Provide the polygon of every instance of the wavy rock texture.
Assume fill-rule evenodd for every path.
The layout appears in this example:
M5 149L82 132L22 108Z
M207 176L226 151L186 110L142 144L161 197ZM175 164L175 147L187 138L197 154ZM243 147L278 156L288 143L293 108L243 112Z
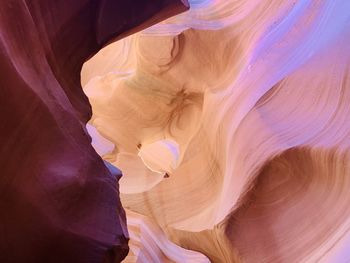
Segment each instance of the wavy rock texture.
M86 132L85 125L91 116L91 108L80 84L80 73L83 63L91 56L101 49L106 42L149 26L179 12L186 10L186 6L179 0L136 1L108 0L76 0L72 1L62 0L5 0L0 3L0 124L0 263L56 263L83 263L120 262L128 253L128 236L124 211L119 200L118 182L121 172L115 169L112 174L91 146L91 139ZM109 144L104 140L103 148Z
M157 254L159 258L153 262L163 262L164 255L176 262L205 262L205 258L176 260L170 258L167 245L170 241L184 248L200 252L215 262L349 262L350 234L350 131L350 2L341 0L259 1L198 0L190 1L191 7L189 11L108 46L85 64L82 73L82 82L93 109L91 123L113 150L105 149L104 159L125 171L121 193L122 204L130 211L129 231L139 233L141 227L152 228L156 223L168 237L153 231L151 235L143 240L138 233L131 236L131 243L146 254ZM160 144L165 140L174 141L173 147L164 147L152 164L142 161L142 150L153 144ZM127 259L133 262L148 262L134 252ZM135 228L134 217L147 218ZM182 255L181 248L172 246L170 254L175 250ZM148 156L157 156L157 150L152 150ZM154 245L147 247L148 241Z

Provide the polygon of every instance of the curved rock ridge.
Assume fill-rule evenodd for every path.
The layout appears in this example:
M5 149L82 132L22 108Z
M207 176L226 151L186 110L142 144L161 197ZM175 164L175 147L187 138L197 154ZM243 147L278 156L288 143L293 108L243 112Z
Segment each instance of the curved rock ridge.
M159 226L146 217L131 211L126 210L128 224L128 228L130 236L130 252L123 262L141 262L139 263L157 262L161 263L166 262L177 262L192 263L190 262L206 263L210 262L208 258L200 253L182 248L170 242L162 231Z
M125 181L133 182L121 187L121 199L124 207L153 221L163 230L169 240L182 247L203 253L213 262L349 262L350 216L348 206L350 195L349 187L350 165L350 2L339 0L309 0L291 1L269 0L258 1L196 0L190 2L191 7L189 11L157 24L141 32L108 46L84 65L82 73L85 91L92 105L93 115L89 123L115 147L102 158L127 171ZM178 145L178 162L165 178L150 172L149 166L138 159L138 170L131 171L134 164L122 156L132 156L136 160L140 146L160 141L168 138ZM167 167L169 162L160 151L155 159Z
M120 170L114 169L112 174L108 166L91 146L91 140L85 128L86 122L91 118L91 108L80 84L80 74L83 63L98 51L109 41L123 37L187 9L185 1L173 0L131 1L123 0L5 0L0 3L0 204L0 263L82 263L121 262L128 253L128 235L125 214L119 198L118 181L121 175ZM101 137L96 138L96 130L93 144L107 150L97 152L102 155L114 149L114 145Z

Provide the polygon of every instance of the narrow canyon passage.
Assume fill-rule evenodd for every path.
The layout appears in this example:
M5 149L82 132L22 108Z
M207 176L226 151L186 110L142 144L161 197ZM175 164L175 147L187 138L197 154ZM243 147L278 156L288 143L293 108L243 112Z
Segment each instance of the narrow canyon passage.
M2 0L0 7L0 263L161 263L165 262L186 263L350 263L350 1L344 0L12 0Z

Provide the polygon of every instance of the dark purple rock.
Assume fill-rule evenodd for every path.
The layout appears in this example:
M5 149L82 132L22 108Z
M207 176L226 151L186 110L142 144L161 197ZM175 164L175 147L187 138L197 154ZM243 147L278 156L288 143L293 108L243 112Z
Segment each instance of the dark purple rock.
M0 5L0 262L27 263L51 263L120 262L128 252L125 214L119 199L118 182L118 174L111 174L104 163L91 146L91 140L85 129L85 124L91 116L90 105L80 86L80 72L83 62L90 57L109 41L121 37L185 10L186 6L179 0L154 0L150 1L110 0L4 0Z

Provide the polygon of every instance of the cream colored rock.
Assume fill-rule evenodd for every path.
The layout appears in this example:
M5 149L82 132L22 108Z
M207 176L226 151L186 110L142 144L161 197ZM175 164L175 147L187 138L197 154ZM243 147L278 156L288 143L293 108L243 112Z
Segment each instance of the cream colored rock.
M128 227L130 238L130 250L129 254L123 262L137 262L144 263L153 262L158 263L169 262L177 262L190 263L194 262L199 263L208 263L210 262L207 257L197 252L184 249L170 242L160 228L156 224L146 217L131 211L126 210L128 221Z
M113 160L120 154L141 155L145 170L171 174L167 179L135 171L133 183L121 187L122 204L130 210L147 218L162 229L169 240L183 247L201 252L214 262L348 262L350 218L349 201L350 159L350 2L341 0L293 1L268 0L258 1L199 1L191 1L191 10L152 27L132 37L113 44L108 52L118 54L119 63L114 55L102 58L99 54L88 62L89 71L81 75L90 82L84 87L91 102L94 114L91 123L101 134L115 145L115 150L107 157ZM177 151L171 152L167 144L161 143L166 137L176 142ZM104 59L113 66L101 73L98 63ZM155 180L149 184L136 182L149 177ZM129 170L138 166L129 161L124 161ZM125 45L129 47L125 53L120 51ZM131 192L126 189L138 189Z
M138 155L142 160L145 165L151 170L158 173L165 174L172 174L176 169L180 160L179 161L180 154L180 150L178 144L174 141L170 139L164 139L166 140L161 140L148 144L140 146L140 150Z
M134 154L122 153L117 154L117 160L113 164L117 167L122 171L123 175L119 182L120 186L120 192L123 194L128 194L141 193L145 192L149 190L162 181L164 177L163 173L153 171L148 168L144 163L140 157Z

